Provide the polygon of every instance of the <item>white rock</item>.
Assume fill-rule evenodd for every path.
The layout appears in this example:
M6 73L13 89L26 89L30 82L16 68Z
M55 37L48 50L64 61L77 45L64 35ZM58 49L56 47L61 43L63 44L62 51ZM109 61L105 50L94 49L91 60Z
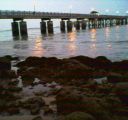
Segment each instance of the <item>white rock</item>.
M40 81L40 79L36 78L35 78L33 82L34 83L39 83Z
M97 83L101 84L105 81L107 81L107 77L104 77L100 78L94 79Z

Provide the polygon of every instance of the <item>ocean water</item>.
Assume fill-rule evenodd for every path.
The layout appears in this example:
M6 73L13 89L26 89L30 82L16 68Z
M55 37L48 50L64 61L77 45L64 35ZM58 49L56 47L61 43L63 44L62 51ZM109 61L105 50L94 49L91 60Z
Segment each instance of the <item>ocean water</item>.
M81 30L77 31L78 30L73 29L73 32L67 33L62 33L60 32L60 28L55 26L59 26L59 24L54 25L54 34L52 35L49 34L45 35L41 35L39 27L33 24L35 23L30 23L32 24L28 26L28 38L15 38L15 40L12 36L11 28L8 27L4 29L0 29L0 56L9 55L15 56L19 56L21 58L25 58L29 56L37 56L42 57L40 56L51 57L65 58L69 57L81 55L92 57L103 56L105 56L114 61L128 59L128 25L109 27L105 27L107 28Z

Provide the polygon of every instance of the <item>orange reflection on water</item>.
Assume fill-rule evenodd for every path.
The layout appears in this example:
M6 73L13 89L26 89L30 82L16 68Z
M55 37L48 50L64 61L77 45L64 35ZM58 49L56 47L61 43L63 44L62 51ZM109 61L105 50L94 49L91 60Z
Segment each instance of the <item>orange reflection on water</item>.
M69 33L68 34L68 38L69 42L68 46L68 50L71 55L75 55L77 49L76 40L76 32L74 31Z
M91 29L91 39L92 41L96 41L96 29Z
M44 51L42 44L44 44L42 42L42 38L41 37L37 37L35 41L34 49L32 54L36 56L42 57L41 56L43 55Z
M76 40L76 32L74 31L69 33L68 34L68 39L71 43L72 42Z

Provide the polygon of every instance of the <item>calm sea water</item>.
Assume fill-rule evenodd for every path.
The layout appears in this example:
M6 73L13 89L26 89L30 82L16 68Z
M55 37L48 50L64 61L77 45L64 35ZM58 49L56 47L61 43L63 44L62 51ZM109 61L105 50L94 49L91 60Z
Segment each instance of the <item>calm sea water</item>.
M15 56L19 56L23 58L30 56L38 56L55 57L62 58L81 55L92 57L101 56L106 56L110 59L114 61L125 59L128 59L128 26L123 25L125 26L117 26L109 28L110 27L99 29L84 30L76 31L74 28L73 32L69 33L61 33L58 26L54 30L54 34L52 35L48 35L42 36L40 33L40 29L36 28L30 29L28 29L28 39L22 39L16 38L18 39L13 39L12 35L11 30L0 30L0 56L9 55Z

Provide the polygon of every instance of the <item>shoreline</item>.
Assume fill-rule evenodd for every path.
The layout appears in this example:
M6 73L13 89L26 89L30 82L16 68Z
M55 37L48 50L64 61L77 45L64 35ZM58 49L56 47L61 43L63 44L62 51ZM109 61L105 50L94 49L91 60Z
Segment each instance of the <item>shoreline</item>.
M27 57L24 61L20 61L17 57L7 56L0 58L0 76L1 80L0 87L1 85L0 97L3 99L0 99L1 103L0 108L0 114L3 113L7 116L13 115L17 115L21 114L21 110L27 111L27 115L31 115L40 116L37 120L41 120L46 117L46 120L55 120L53 119L62 120L70 120L71 118L75 120L74 116L83 116L83 118L90 118L90 120L119 120L127 120L128 116L127 106L128 104L128 60L119 61L113 62L103 56L92 58L85 56L78 56L64 59L60 59L53 57L45 58L47 57ZM20 75L23 83L23 87L17 87L19 78ZM11 69L13 67L18 67L17 72ZM15 64L11 65L13 60ZM35 118L31 118L31 120L36 120ZM21 116L25 114L24 111Z

